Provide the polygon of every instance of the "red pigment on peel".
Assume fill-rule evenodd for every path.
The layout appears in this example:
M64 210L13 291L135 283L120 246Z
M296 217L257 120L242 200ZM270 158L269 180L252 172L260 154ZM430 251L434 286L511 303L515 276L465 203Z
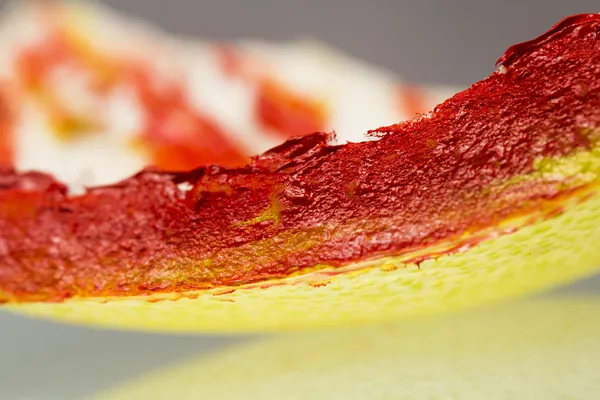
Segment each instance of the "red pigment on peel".
M249 85L256 86L256 93L254 101L254 112L260 125L268 131L284 139L298 136L302 136L325 129L328 113L326 106L313 99L301 95L263 72L269 68L268 64L254 56L247 55L243 50L239 50L229 45L220 45L215 47L220 65L225 74L230 78L238 78L246 81Z
M282 85L270 80L264 80L259 84L255 106L255 112L261 125L266 128L273 131L283 138L287 138L305 135L310 133L324 130L325 128L327 113L323 105L299 95L286 88Z
M207 115L202 114L191 105L181 85L177 83L165 84L159 88L153 80L152 74L142 66L128 68L125 80L132 84L144 115L145 127L142 134L142 143L147 144L154 165L161 168L179 170L185 170L197 167L200 159L202 164L214 164L218 163L229 167L242 166L248 163L249 157L245 156L245 152L230 140L223 129Z
M230 78L238 77L248 79L247 65L247 61L243 53L231 44L222 43L214 46L214 50L217 56L217 60L221 69L226 76Z
M426 113L429 111L427 93L423 90L415 86L404 84L399 84L395 90L397 99L398 107L403 113L409 115L411 118L417 115Z
M600 18L600 14L594 13L588 13L569 16L560 21L549 30L543 34L532 40L516 44L510 47L496 62L496 66L502 65L506 67L510 66L513 62L517 61L523 54L530 53L549 42L555 39L561 39L568 35L575 33L575 35L582 36L589 34L596 34L596 23Z
M15 126L15 119L13 107L9 100L9 95L4 91L0 91L0 167L14 165L14 161L15 156L14 152L15 146L14 130ZM1 83L4 87L8 86L5 82Z
M126 296L167 292L179 292L262 281L287 276L324 264L337 267L385 256L398 256L448 243L499 225L506 219L543 213L575 189L569 181L538 178L520 183L510 179L534 173L534 161L542 157L563 157L592 147L591 136L600 124L600 43L597 38L600 20L588 16L584 21L575 18L576 27L566 24L539 45L512 50L505 68L439 105L428 117L371 131L379 140L334 146L330 135L319 133L293 139L253 159L249 165L240 168L204 167L187 172L146 170L125 181L109 186L92 188L85 195L69 197L63 185L42 174L20 174L7 169L0 173L0 291L20 301L55 301L75 296ZM180 189L183 182L192 189Z
M59 135L67 138L81 131L92 130L102 130L92 116L78 116L65 109L55 97L48 85L49 75L54 69L65 65L78 68L92 76L91 90L97 95L106 96L114 89L124 84L132 88L143 115L143 128L139 138L143 148L148 151L152 165L166 169L185 170L197 167L200 159L202 164L218 164L231 167L246 165L249 160L244 149L230 139L226 131L211 117L195 109L188 98L182 83L177 81L168 81L154 73L151 66L136 61L113 59L107 55L96 52L72 32L65 32L59 25L55 26L49 21L51 28L44 41L21 50L16 59L16 68L22 89L39 99L51 118L53 127Z

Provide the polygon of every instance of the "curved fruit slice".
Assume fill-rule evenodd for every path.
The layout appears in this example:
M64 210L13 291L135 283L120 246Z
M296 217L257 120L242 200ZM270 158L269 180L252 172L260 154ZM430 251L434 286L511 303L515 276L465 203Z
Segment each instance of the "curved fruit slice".
M597 356L600 352L600 320L596 317L600 312L600 299L592 298L558 298L514 303L473 313L434 318L393 326L347 330L333 330L264 340L228 349L218 354L191 360L166 369L160 369L121 387L95 395L93 399L130 400L224 398L233 400L252 399L462 399L584 399L593 398L600 390L600 373L597 367Z
M210 166L183 173L148 170L118 184L90 189L82 196L68 196L65 187L46 175L3 172L0 196L0 289L8 306L25 312L96 324L168 330L259 330L381 321L406 315L437 312L529 293L593 273L600 267L600 196L596 195L600 178L600 73L599 15L573 16L539 39L508 51L498 72L438 106L431 115L371 132L372 141L333 146L329 135L318 133L290 140L254 159L248 166L232 169Z

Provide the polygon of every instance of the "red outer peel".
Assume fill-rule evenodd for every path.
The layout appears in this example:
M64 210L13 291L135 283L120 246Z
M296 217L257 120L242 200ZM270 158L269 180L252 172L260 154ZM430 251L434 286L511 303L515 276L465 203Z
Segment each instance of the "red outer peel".
M580 14L567 17L556 24L549 30L545 33L532 40L516 44L510 47L496 62L496 66L503 65L507 67L517 60L523 55L531 52L553 40L563 38L567 35L574 34L583 36L595 31L596 27L596 23L600 18L600 14L592 13L587 14Z
M583 19L574 17L536 45L522 46L500 59L506 67L441 104L427 117L372 131L375 141L330 146L331 136L321 133L293 139L253 159L249 165L240 168L204 167L187 172L145 171L115 185L92 188L85 195L69 197L63 185L44 175L0 171L0 289L8 300L47 301L77 296L135 295L169 291L184 291L267 280L325 264L336 267L384 256L405 254L445 243L475 244L470 238L480 232L496 229L506 220L525 216L533 221L557 210L562 201L582 189L580 182L569 178L536 174L533 162L544 157L562 157L593 148L600 123L600 66L599 17L589 15Z

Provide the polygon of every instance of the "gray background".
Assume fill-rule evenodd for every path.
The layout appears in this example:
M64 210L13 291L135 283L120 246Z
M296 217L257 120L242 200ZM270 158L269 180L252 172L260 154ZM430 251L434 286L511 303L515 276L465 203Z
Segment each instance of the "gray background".
M222 39L249 37L272 39L290 39L300 36L313 36L360 57L390 68L411 81L465 85L484 77L493 71L495 61L509 45L541 34L561 18L574 13L600 11L600 2L592 0L518 1L433 0L417 1L299 0L295 1L279 0L105 0L118 9L155 21L169 31ZM74 399L184 357L212 351L241 339L194 336L170 336L102 331L32 320L0 313L0 400L63 400ZM575 285L570 290L599 291L600 278Z

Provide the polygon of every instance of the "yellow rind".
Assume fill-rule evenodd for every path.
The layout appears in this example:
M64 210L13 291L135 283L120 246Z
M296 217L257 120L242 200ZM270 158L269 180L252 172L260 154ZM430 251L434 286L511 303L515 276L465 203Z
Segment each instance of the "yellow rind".
M430 399L593 399L600 393L600 370L597 365L600 352L600 297L557 297L510 303L488 309L423 319L399 325L339 329L291 335L236 346L212 356L195 358L181 364L157 370L139 379L95 396L94 400L226 399L231 400L254 399L371 399L375 400Z
M175 332L231 332L270 331L382 322L415 316L451 311L518 297L547 289L591 275L600 269L600 197L593 190L598 189L600 170L600 149L583 152L552 162L545 160L543 168L535 173L539 177L560 175L588 185L587 199L568 206L564 213L524 227L513 233L486 240L464 252L425 261L420 265L402 265L402 259L390 257L361 264L370 268L353 273L346 272L330 278L324 278L323 269L295 277L265 283L265 287L256 285L200 291L183 295L159 295L167 300L149 302L147 297L93 298L74 298L61 303L8 303L4 308L28 315L67 322L115 328ZM576 171L566 176L562 174L566 171ZM349 268L362 266L357 263Z

